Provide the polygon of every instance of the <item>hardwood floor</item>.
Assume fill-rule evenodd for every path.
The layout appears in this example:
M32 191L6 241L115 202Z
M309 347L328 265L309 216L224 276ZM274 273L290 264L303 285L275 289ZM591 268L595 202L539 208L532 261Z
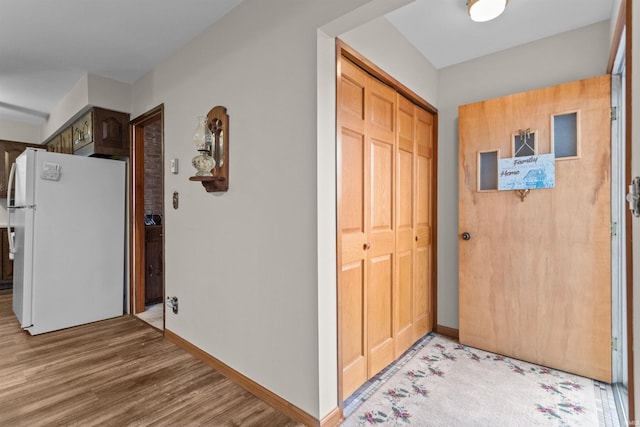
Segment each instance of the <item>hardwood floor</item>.
M31 336L20 329L11 309L11 294L7 291L0 291L0 426L137 426L152 425L193 426L294 426L298 424L165 339L162 334L135 317L127 316L36 336Z

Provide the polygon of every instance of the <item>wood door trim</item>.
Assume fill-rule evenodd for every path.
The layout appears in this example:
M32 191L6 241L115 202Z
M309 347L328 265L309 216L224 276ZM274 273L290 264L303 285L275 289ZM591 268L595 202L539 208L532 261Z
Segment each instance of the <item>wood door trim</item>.
M625 39L625 57L626 77L624 92L625 100L625 182L630 183L632 178L631 162L632 132L632 84L631 80L632 66L632 2L628 0L622 0L619 9L611 45L607 69L608 74L612 73L616 56L622 39L623 32L626 28ZM632 245L632 217L630 211L625 209L626 221L625 233L626 279L625 287L626 291L627 357L628 387L628 420L635 420L635 415L633 342L633 267L632 258L633 254Z
M130 123L131 132L130 157L131 161L130 200L130 283L129 302L130 314L136 314L145 310L144 298L138 297L144 294L145 272L144 264L145 256L144 199L144 126L159 118L161 122L162 138L164 142L164 104L160 105L133 119Z
M341 230L341 219L339 214L342 204L340 195L342 191L340 176L342 157L340 153L341 141L341 121L339 111L340 107L338 103L341 98L342 93L340 84L342 73L342 52L336 39L335 59L336 63L335 100L335 113L336 121L335 130L336 184L336 267L342 266L342 243L339 237L339 230ZM336 313L337 365L337 369L336 373L337 377L338 408L342 411L344 408L344 402L342 398L344 388L343 385L343 365L342 367L343 354L341 342L341 338L340 326L343 321L342 317L339 297L340 293L341 271L337 267L335 280L336 286Z
M614 30L609 56L607 69L607 73L610 74L612 73L616 56L618 51L618 48L622 39L622 34L626 24L627 18L626 4L626 0L623 0L620 5L620 6L616 20L616 24Z
M459 331L458 329L445 326L441 325L437 325L435 328L436 333L458 340L459 338Z

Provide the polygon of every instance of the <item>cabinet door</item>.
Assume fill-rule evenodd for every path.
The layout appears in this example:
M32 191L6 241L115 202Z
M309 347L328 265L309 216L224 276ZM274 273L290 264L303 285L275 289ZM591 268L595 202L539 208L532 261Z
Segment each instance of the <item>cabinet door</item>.
M58 152L69 154L73 154L73 131L71 126L61 133L60 138L60 151Z
M100 108L93 108L95 152L104 155L125 156L129 156L129 114Z
M93 141L93 130L92 113L93 112L89 111L79 119L72 125L72 138L73 150L74 152L89 144Z
M8 178L10 169L8 170L5 164L5 154L7 149L9 149L12 143L7 141L0 141L0 197L6 197L7 191ZM10 163L8 167L10 168Z
M17 157L28 147L43 147L42 145L7 141L0 141L0 198L6 197L8 180L11 167Z
M47 148L48 151L53 152L60 152L61 144L61 139L59 134L58 136L53 139L46 144Z
M4 229L0 229L0 238L2 241L0 245L2 250L0 255L1 259L1 266L2 270L0 274L0 281L12 281L13 277L13 261L9 259L8 232L6 228L2 228Z

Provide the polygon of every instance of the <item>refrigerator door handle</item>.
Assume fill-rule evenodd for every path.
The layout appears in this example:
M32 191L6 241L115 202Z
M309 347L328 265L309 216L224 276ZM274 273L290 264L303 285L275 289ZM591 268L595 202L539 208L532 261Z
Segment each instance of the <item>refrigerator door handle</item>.
M12 260L14 259L15 247L15 232L12 231L11 226L11 213L10 208L16 207L11 205L11 193L14 182L16 164L12 163L8 181L7 192L7 236L9 248L9 259Z

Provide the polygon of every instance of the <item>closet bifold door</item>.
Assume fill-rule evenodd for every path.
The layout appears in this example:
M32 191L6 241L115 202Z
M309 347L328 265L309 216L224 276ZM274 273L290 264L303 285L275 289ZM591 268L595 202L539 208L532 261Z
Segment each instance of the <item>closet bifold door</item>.
M433 126L434 118L432 114L414 104L398 93L398 105L397 112L398 132L396 162L396 190L395 194L396 206L396 288L394 294L394 314L396 358L400 356L416 341L432 330L431 293L431 241L432 220L431 213L433 157Z
M431 228L434 115L421 108L392 88L371 76L346 58L342 58L337 91L337 115L339 138L338 153L338 314L339 358L341 370L341 396L343 400L398 357L432 328L431 295Z
M337 154L340 177L338 181L338 238L339 250L338 272L339 276L338 301L338 309L340 349L340 364L342 371L342 400L349 396L368 379L368 347L366 313L367 253L369 218L368 212L369 194L369 161L370 151L366 136L365 113L365 96L367 75L346 60L342 61L341 76L338 82L338 120L340 143Z
M397 112L398 132L396 159L396 190L395 194L396 204L396 285L394 307L395 345L395 353L399 356L414 343L414 309L413 305L414 295L416 256L415 222L416 216L416 173L416 113L414 104L402 96L398 94Z
M414 247L415 255L413 307L413 342L414 342L433 330L432 293L433 230L434 188L434 115L422 108L415 106L415 171L414 180L415 202L415 230Z
M395 90L368 76L365 97L366 131L370 153L369 164L369 206L364 205L369 217L368 225L367 258L367 320L369 361L368 378L372 377L395 359L394 337L393 306L395 298L395 219L395 174L396 128L396 94Z
M395 213L394 209L396 126L396 94L394 90L369 76L350 62L343 61L339 85L340 167L341 177L339 184L339 226L340 252L339 309L343 398L348 396L367 380L395 359L393 314L395 271Z

